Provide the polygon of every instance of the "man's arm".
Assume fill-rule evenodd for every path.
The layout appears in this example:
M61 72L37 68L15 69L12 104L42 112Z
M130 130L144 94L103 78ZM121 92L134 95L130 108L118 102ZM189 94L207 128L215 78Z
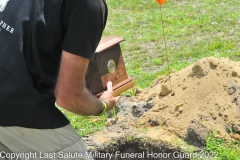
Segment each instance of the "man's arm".
M89 60L80 56L64 51L63 50L60 67L59 74L55 90L56 101L58 105L74 113L86 116L93 115L98 115L103 109L103 103L90 93L85 87L85 76L88 66ZM108 106L108 110L111 110L116 104L120 97L112 97L112 84L108 82L108 89L103 94L100 98L101 99L107 102Z

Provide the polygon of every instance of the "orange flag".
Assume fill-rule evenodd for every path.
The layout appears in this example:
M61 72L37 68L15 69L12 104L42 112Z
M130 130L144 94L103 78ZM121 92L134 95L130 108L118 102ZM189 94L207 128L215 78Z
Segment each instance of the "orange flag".
M160 5L164 4L166 1L167 0L156 0Z

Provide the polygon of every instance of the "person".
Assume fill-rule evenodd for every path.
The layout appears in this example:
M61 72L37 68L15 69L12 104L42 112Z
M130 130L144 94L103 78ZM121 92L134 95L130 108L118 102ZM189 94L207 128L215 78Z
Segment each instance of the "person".
M107 110L111 110L119 100L119 97L113 97L112 92L112 83L108 81L107 89L99 99L98 99L85 88L85 74L87 70L89 61L93 58L96 49L100 40L107 21L107 6L105 0L4 0L0 0L0 110L0 159L93 159L86 155L86 148L85 143L69 123L69 121L56 106L60 106L74 113L85 116L96 115L102 114Z

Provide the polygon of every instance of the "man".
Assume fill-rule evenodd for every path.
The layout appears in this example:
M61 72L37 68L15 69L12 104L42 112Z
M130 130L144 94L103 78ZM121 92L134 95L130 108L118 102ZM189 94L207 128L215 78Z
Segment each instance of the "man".
M110 110L115 106L120 97L112 97L112 85L110 81L107 85L107 91L98 99L89 93L85 87L85 74L88 66L89 60L93 58L94 53L102 35L102 32L105 26L107 17L107 8L105 0L0 0L1 7L0 14L0 159L88 159L87 155L85 155L86 149L82 139L70 125L68 120L54 105L60 106L74 113L86 116L103 114L106 110ZM74 155L63 155L66 153L79 153Z

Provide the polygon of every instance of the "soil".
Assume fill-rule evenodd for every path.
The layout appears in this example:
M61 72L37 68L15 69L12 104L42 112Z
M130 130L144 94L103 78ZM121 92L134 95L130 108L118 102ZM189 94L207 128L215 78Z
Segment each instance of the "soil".
M174 149L170 149L169 146L165 146L160 143L156 143L150 142L146 143L145 141L143 144L142 140L138 139L137 139L126 141L122 140L118 140L118 145L109 147L111 146L100 148L99 147L98 152L103 154L112 153L113 153L112 157L107 157L107 159L116 160L124 159L125 160L139 159L150 160L177 160L175 159L183 160L187 160L190 158L187 158L194 155L184 155L185 153L179 151ZM100 160L104 158L96 157L95 158L96 160ZM197 157L196 154L195 157Z
M89 148L95 147L100 148L105 145L110 144L111 140L115 138L127 140L130 135L141 139L148 138L152 140L156 140L168 146L174 146L174 144L180 144L180 150L184 149L184 144L177 139L183 139L192 145L199 148L204 147L206 135L213 131L217 131L215 136L229 139L233 138L239 140L240 132L240 63L232 61L226 58L218 58L208 57L198 61L182 70L173 72L169 75L160 77L148 88L144 90L137 89L137 95L133 97L127 95L122 97L118 105L119 110L117 119L111 118L107 119L107 126L105 130L85 138Z

